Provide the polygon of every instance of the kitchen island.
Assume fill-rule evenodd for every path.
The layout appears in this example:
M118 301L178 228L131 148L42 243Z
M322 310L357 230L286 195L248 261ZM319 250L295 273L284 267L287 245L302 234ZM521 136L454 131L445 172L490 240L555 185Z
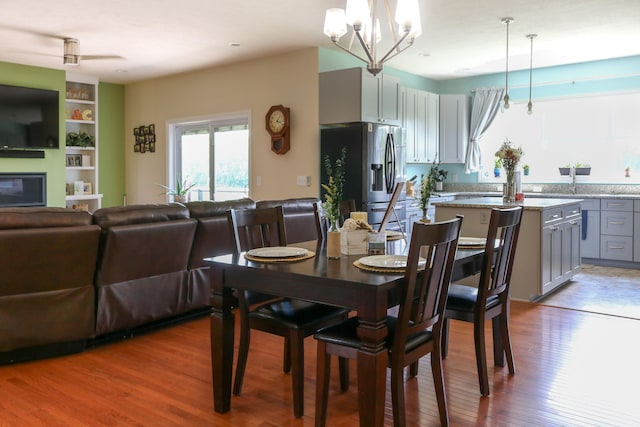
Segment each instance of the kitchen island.
M569 281L581 269L581 199L527 198L520 202L512 203L504 203L501 197L482 197L478 198L439 202L435 202L435 220L440 221L453 218L459 214L465 215L461 235L471 237L486 237L491 209L518 206L523 206L523 214L511 283L511 297L518 300L535 301Z

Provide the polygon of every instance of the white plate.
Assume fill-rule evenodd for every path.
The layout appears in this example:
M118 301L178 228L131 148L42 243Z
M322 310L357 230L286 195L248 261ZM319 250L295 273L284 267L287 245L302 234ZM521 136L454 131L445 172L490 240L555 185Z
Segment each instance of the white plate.
M309 251L307 249L296 247L281 247L278 246L274 247L270 247L256 248L248 251L247 254L254 257L271 258L282 258L302 256L306 255Z
M380 268L388 268L395 269L406 268L407 260L407 256L401 255L373 255L365 257L359 259L360 263L366 266ZM423 258L419 258L419 266L423 268L426 264L426 260Z
M459 237L458 244L460 246L484 246L486 242L486 238L470 237Z

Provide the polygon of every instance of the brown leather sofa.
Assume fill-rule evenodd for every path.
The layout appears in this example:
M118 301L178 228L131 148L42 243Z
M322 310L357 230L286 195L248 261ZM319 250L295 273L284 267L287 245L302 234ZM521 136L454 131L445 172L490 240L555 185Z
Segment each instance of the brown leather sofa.
M93 213L94 222L103 229L95 280L97 296L96 336L129 329L206 306L195 301L189 285L188 261L195 234L197 221L190 218L188 209L180 204L164 205L138 205L98 209Z
M288 239L290 243L317 239L313 206L318 198L255 201L248 199L219 202L206 201L178 204L138 205L98 209L93 214L64 208L0 208L0 324L0 363L9 363L81 351L87 347L114 337L129 336L148 327L193 315L208 313L210 305L209 268L203 258L233 252L234 244L225 213L230 209L244 209L259 206L283 206Z
M0 208L0 304L0 364L79 351L85 347L87 341L94 336L95 300L95 288L93 284L101 228L93 224L90 213L62 208Z

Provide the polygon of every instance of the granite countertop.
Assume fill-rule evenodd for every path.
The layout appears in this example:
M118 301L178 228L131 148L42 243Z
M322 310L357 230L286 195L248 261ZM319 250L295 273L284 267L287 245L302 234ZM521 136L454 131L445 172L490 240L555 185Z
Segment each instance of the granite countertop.
M521 206L526 210L542 210L554 207L559 207L576 204L582 201L582 199L570 198L526 198L522 201L511 203L504 203L501 197L481 197L475 198L441 202L434 201L434 206L439 207L481 208L503 208L508 207Z

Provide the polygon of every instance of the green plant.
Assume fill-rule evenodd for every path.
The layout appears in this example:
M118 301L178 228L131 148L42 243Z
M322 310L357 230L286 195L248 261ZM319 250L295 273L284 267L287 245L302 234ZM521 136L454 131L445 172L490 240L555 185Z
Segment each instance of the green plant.
M340 205L342 201L345 169L346 155L346 147L342 147L339 158L335 159L335 164L333 164L329 156L325 156L324 161L325 171L329 179L327 184L323 183L321 185L325 192L325 200L322 205L326 213L326 215L332 223L338 220L340 215Z
M502 168L502 159L499 157L495 157L494 162L494 168L498 169Z
M530 165L526 164L524 166L523 164L523 168L524 170L528 170L530 169Z
M428 202L435 189L435 183L440 180L438 178L442 176L446 177L448 171L441 170L439 166L440 166L440 162L437 162L434 160L431 165L431 167L427 176L421 175L420 200L419 205L424 214L427 209Z
M435 179L436 182L442 182L447 178L448 172L448 171L442 169L438 169L437 172Z
M193 183L189 183L188 178L181 180L179 176L176 180L176 187L169 187L164 185L158 184L162 187L167 190L164 194L168 195L177 196L186 196L191 189L197 184Z
M580 163L578 162L574 164L574 168L589 168L591 167L590 164L586 163Z

